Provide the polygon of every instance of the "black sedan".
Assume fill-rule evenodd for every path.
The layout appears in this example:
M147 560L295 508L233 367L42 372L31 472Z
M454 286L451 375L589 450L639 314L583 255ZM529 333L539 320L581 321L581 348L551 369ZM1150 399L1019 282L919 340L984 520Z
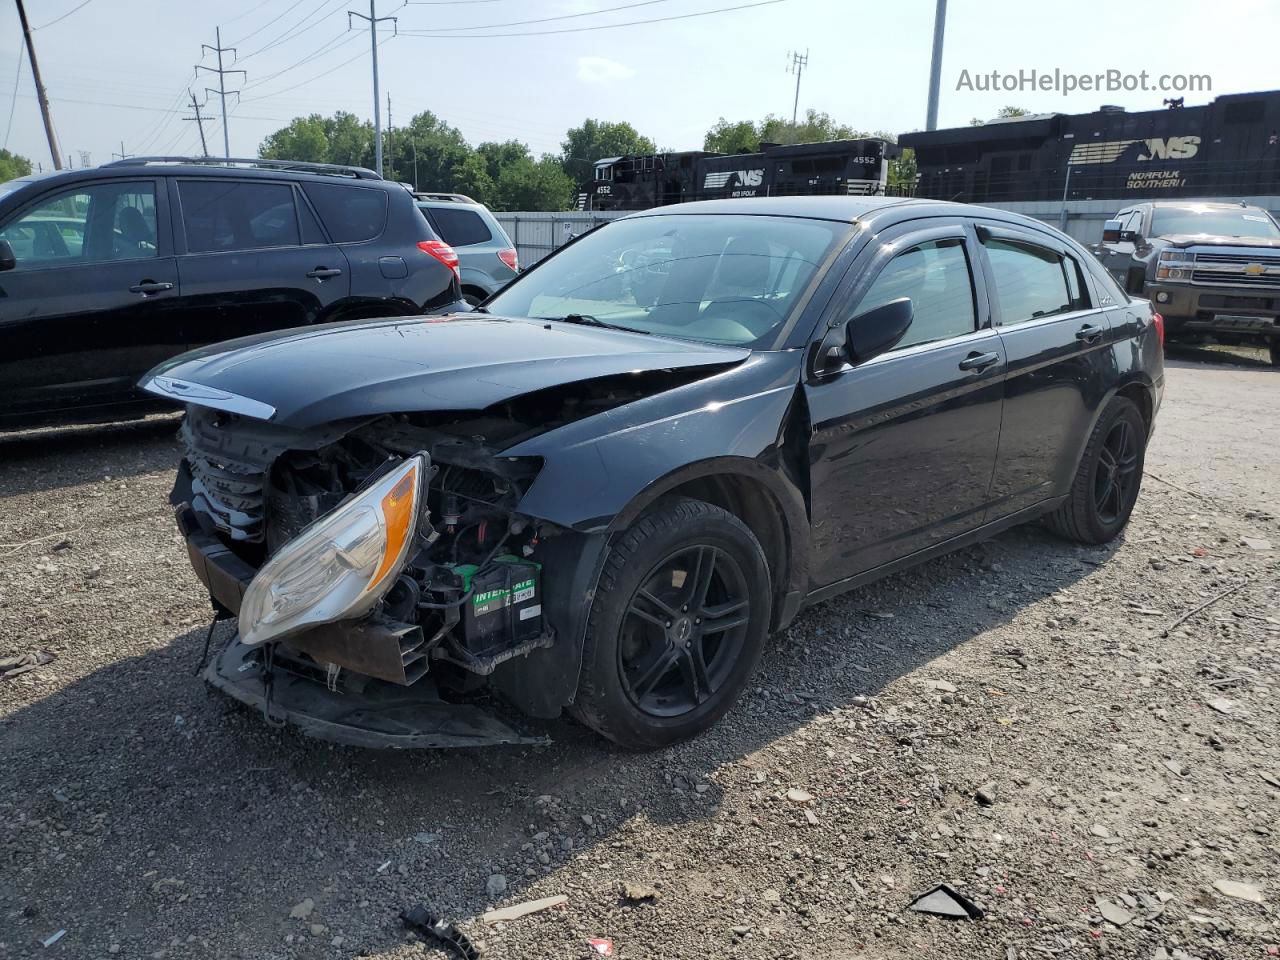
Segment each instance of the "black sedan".
M238 340L185 355L152 371L143 386L189 404L183 428L187 450L173 495L192 560L220 618L237 617L237 631L206 667L206 679L229 694L319 736L371 746L442 746L528 740L499 715L507 705L539 718L568 711L627 748L655 748L699 733L730 709L756 667L767 639L807 605L1031 519L1081 543L1105 543L1124 529L1139 492L1145 449L1163 393L1162 320L1145 301L1131 300L1083 247L1045 224L997 209L885 198L805 197L687 203L632 215L583 236L517 279L476 313L334 325Z

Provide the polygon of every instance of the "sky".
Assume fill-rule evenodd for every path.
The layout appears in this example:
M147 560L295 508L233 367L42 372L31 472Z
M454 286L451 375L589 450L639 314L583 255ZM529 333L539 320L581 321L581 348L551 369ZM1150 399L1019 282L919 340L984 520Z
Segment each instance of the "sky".
M379 55L385 125L387 92L393 124L428 109L459 129L469 141L520 139L538 153L557 152L565 130L587 118L628 121L664 149L700 149L706 129L721 116L734 120L791 114L796 77L787 71L790 51L808 52L798 101L859 129L901 132L924 128L935 0L462 0L376 0L378 15L399 18L381 25ZM187 154L199 152L198 127L179 106L193 88L207 115L219 116L215 75L193 66L216 66L216 56L200 49L221 29L227 66L247 73L227 76L228 88L245 88L227 123L232 156L253 156L264 137L298 115L344 111L373 116L368 24L355 18L348 34L346 10L370 11L365 0L25 0L61 150L77 166L108 162L116 153ZM1158 5L1112 0L949 0L938 126L959 126L1011 104L1039 112L1088 112L1107 102L1133 110L1158 108L1169 93L956 89L964 76L1031 70L1091 74L1112 69L1132 73L1209 75L1213 90L1186 94L1188 106L1219 95L1277 88L1273 39L1280 34L1280 0L1164 0ZM13 0L0 2L0 144L49 168L51 164ZM222 122L204 124L212 153L222 151ZM583 28L675 17L661 22L587 30Z

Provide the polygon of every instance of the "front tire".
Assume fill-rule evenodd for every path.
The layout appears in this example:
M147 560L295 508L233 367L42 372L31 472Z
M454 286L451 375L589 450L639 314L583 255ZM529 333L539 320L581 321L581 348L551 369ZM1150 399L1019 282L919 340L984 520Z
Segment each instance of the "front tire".
M637 750L654 749L692 737L710 727L733 705L759 662L768 636L772 591L765 553L749 528L735 515L701 500L663 500L644 514L611 547L590 609L581 678L573 710L580 721L621 746Z
M1049 527L1060 536L1082 543L1095 545L1109 542L1117 536L1127 523L1138 498L1144 466L1147 429L1141 413L1132 401L1118 396L1106 408L1096 424L1088 442L1066 501L1046 518Z

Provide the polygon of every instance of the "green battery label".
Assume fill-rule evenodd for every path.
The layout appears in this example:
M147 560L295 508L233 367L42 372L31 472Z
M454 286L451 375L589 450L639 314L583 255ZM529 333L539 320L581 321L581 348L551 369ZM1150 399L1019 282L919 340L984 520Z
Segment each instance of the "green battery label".
M534 579L528 579L516 583L510 588L500 588L477 592L473 598L473 613L478 617L504 608L514 603L519 603L535 598L536 588Z

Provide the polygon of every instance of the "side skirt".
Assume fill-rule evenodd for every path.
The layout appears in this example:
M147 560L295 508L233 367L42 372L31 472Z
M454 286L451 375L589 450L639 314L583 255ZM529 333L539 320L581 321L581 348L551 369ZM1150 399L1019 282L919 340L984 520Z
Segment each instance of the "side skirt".
M927 548L810 592L804 599L800 609L816 604L950 552L990 538L1007 529L1035 519L1053 510L1065 500L1065 496L1041 502L1010 515L977 527L967 532Z

